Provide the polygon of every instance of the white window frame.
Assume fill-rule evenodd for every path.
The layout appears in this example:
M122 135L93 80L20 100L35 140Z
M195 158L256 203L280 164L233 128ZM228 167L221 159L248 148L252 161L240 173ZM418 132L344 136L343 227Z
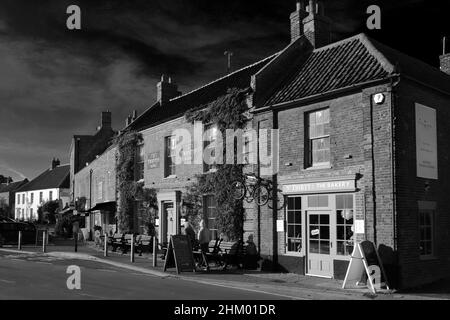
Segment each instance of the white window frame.
M306 134L308 146L307 145L308 155L307 164L306 168L327 168L331 166L331 140L330 133L321 135L317 135L311 136L311 115L316 114L320 112L328 111L328 126L330 126L331 119L330 118L330 107L322 108L316 110L312 110L306 113L306 122L307 126ZM328 161L314 163L313 158L313 142L320 139L324 139L328 137L329 145L329 157ZM321 123L324 124L326 123Z
M285 224L285 255L300 256L304 256L305 254L305 233L305 229L303 215L304 217L303 202L304 201L303 196L299 195L293 195L291 196L287 196L285 200L286 201L285 212L285 220L284 218ZM289 251L288 248L288 232L289 226L288 213L289 207L288 209L289 198L299 198L300 200L300 209L295 208L295 211L300 211L300 225L301 235L300 240L301 250L299 251ZM295 223L296 226L299 223ZM299 238L294 238L297 239Z

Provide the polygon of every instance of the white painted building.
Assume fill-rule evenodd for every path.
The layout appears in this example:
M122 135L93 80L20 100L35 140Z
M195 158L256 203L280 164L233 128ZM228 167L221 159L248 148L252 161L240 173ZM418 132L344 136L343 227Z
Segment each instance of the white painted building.
M65 207L70 201L70 165L59 165L59 160L53 160L51 168L46 170L40 175L23 186L15 194L15 219L34 220L38 220L38 208L47 201L60 200L60 204L61 208Z

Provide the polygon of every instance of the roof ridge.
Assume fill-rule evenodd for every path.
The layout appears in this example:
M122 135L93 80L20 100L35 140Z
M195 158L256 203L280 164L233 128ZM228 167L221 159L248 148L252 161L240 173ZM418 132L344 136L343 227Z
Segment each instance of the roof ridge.
M202 86L192 90L184 94L171 99L168 101L174 101L182 98L195 92L205 88L213 84L232 76L247 69L249 69L261 63L274 57L280 53L278 52L275 53L265 58L244 67L217 79L214 80Z
M396 67L373 43L375 40L369 37L366 34L362 33L360 35L359 33L361 43L366 46L366 47L371 55L375 57L384 69L391 74L395 71ZM390 48L394 50L396 49Z

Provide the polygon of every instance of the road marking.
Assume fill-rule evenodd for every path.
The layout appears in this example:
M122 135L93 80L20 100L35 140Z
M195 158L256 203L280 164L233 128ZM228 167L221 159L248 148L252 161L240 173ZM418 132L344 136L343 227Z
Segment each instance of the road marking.
M9 284L14 284L17 282L8 280L0 279L0 282L11 283Z

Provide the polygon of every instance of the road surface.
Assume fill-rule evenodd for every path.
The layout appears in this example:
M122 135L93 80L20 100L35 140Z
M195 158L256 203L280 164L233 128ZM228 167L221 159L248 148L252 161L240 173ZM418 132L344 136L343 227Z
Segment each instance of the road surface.
M68 260L40 255L23 255L0 253L0 299L68 299L72 300L83 299L117 299L124 300L128 299L173 300L265 300L288 299L287 297L260 292L199 283L170 277L160 277L117 268L93 261L73 260ZM66 272L69 265L76 265L80 267L81 273L81 290L69 290L66 283L69 276Z

